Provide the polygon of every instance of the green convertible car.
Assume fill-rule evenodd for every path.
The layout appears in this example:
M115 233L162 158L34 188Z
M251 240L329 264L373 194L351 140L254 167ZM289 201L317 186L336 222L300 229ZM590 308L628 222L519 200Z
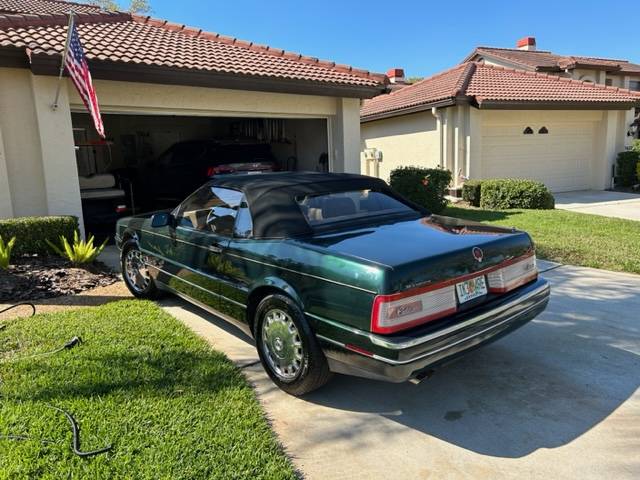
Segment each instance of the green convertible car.
M324 385L333 372L398 382L421 379L436 366L522 326L544 310L550 294L549 284L538 276L532 240L525 232L433 215L394 192L384 181L360 175L300 172L232 175L213 178L172 211L121 219L117 225L116 240L121 252L123 276L128 287L136 297L153 298L162 292L171 292L240 326L254 338L262 364L273 381L285 391L298 396Z

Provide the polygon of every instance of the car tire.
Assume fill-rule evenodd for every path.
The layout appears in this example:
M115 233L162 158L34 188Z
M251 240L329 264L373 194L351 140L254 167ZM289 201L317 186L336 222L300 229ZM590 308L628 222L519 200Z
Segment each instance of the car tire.
M128 289L135 297L143 299L157 299L162 294L150 276L146 267L140 262L144 262L144 256L138 247L136 242L129 240L123 246L121 256L121 269L124 282Z
M301 309L291 298L281 294L273 294L262 299L256 310L254 322L254 336L259 356L264 369L275 384L284 391L295 396L300 396L319 388L328 382L332 375L328 367L327 361Z

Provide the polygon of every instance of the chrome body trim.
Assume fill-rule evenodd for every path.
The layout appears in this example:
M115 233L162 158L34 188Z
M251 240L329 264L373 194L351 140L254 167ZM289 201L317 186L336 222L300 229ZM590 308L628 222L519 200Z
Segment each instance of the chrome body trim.
M221 318L221 319L234 325L244 332L244 333L253 338L253 335L251 331L249 326L245 323L228 316L217 310L203 303L193 299L173 289L166 284L162 283L163 288L169 291L184 300L206 311L211 314Z
M300 275L331 283L349 288L358 290L373 294L377 294L377 292L363 288L311 274L264 262L228 252L225 254L240 259L279 269ZM141 229L140 232L147 233L154 235L184 243L200 248L217 253L221 253L216 250L213 250L210 246L198 245L187 241L150 231Z
M518 297L493 309L462 322L424 336L405 341L400 343L396 342L391 342L384 337L352 327L343 324L329 319L305 312L305 314L313 318L349 332L367 338L372 344L393 350L403 350L417 346L466 328L503 312L551 288L546 283L529 292L525 295ZM504 323L510 319L491 326L481 332L477 332L474 336L483 333ZM536 307L540 302L538 302L519 314L525 313L530 310ZM396 362L398 363L409 363L421 357L417 357L408 361ZM468 337L460 341L464 341L472 337ZM390 364L397 361L389 360ZM388 360L381 356L380 359ZM447 348L456 344L446 346Z
M144 263L148 268L152 268L169 276L177 279L189 285L199 289L205 292L227 301L245 309L247 308L245 304L240 303L216 292L214 292L194 283L184 279L174 274L168 272L150 263L146 262ZM195 272L195 273L203 275L201 272Z
M179 242L199 248L205 249L206 250L210 250L210 246L196 244L176 237L173 237L161 234L147 230L140 230L141 232L165 238L170 240Z
M318 276L295 270L280 266L257 260L242 256L237 254L227 253L227 255L244 260L249 261L271 267L286 271L300 275L331 283L353 289L359 290L364 292L373 294L377 294L377 292L360 287L355 286L351 285L341 282Z

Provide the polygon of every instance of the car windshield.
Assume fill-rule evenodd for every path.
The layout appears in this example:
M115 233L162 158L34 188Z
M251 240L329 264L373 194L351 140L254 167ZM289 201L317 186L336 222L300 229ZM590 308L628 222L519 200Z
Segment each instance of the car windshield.
M319 226L354 219L360 219L369 217L407 213L418 213L414 209L398 200L384 193L371 190L350 191L298 197L297 201L306 219L311 226Z

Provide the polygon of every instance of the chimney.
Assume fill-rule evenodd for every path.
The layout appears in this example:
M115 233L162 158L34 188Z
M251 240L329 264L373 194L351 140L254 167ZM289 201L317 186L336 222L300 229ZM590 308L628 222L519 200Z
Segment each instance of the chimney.
M518 50L535 51L536 49L536 41L535 37L529 36L522 38L518 40L516 45Z
M392 68L387 71L387 76L392 84L398 84L402 85L405 84L405 80L404 71L402 68Z

